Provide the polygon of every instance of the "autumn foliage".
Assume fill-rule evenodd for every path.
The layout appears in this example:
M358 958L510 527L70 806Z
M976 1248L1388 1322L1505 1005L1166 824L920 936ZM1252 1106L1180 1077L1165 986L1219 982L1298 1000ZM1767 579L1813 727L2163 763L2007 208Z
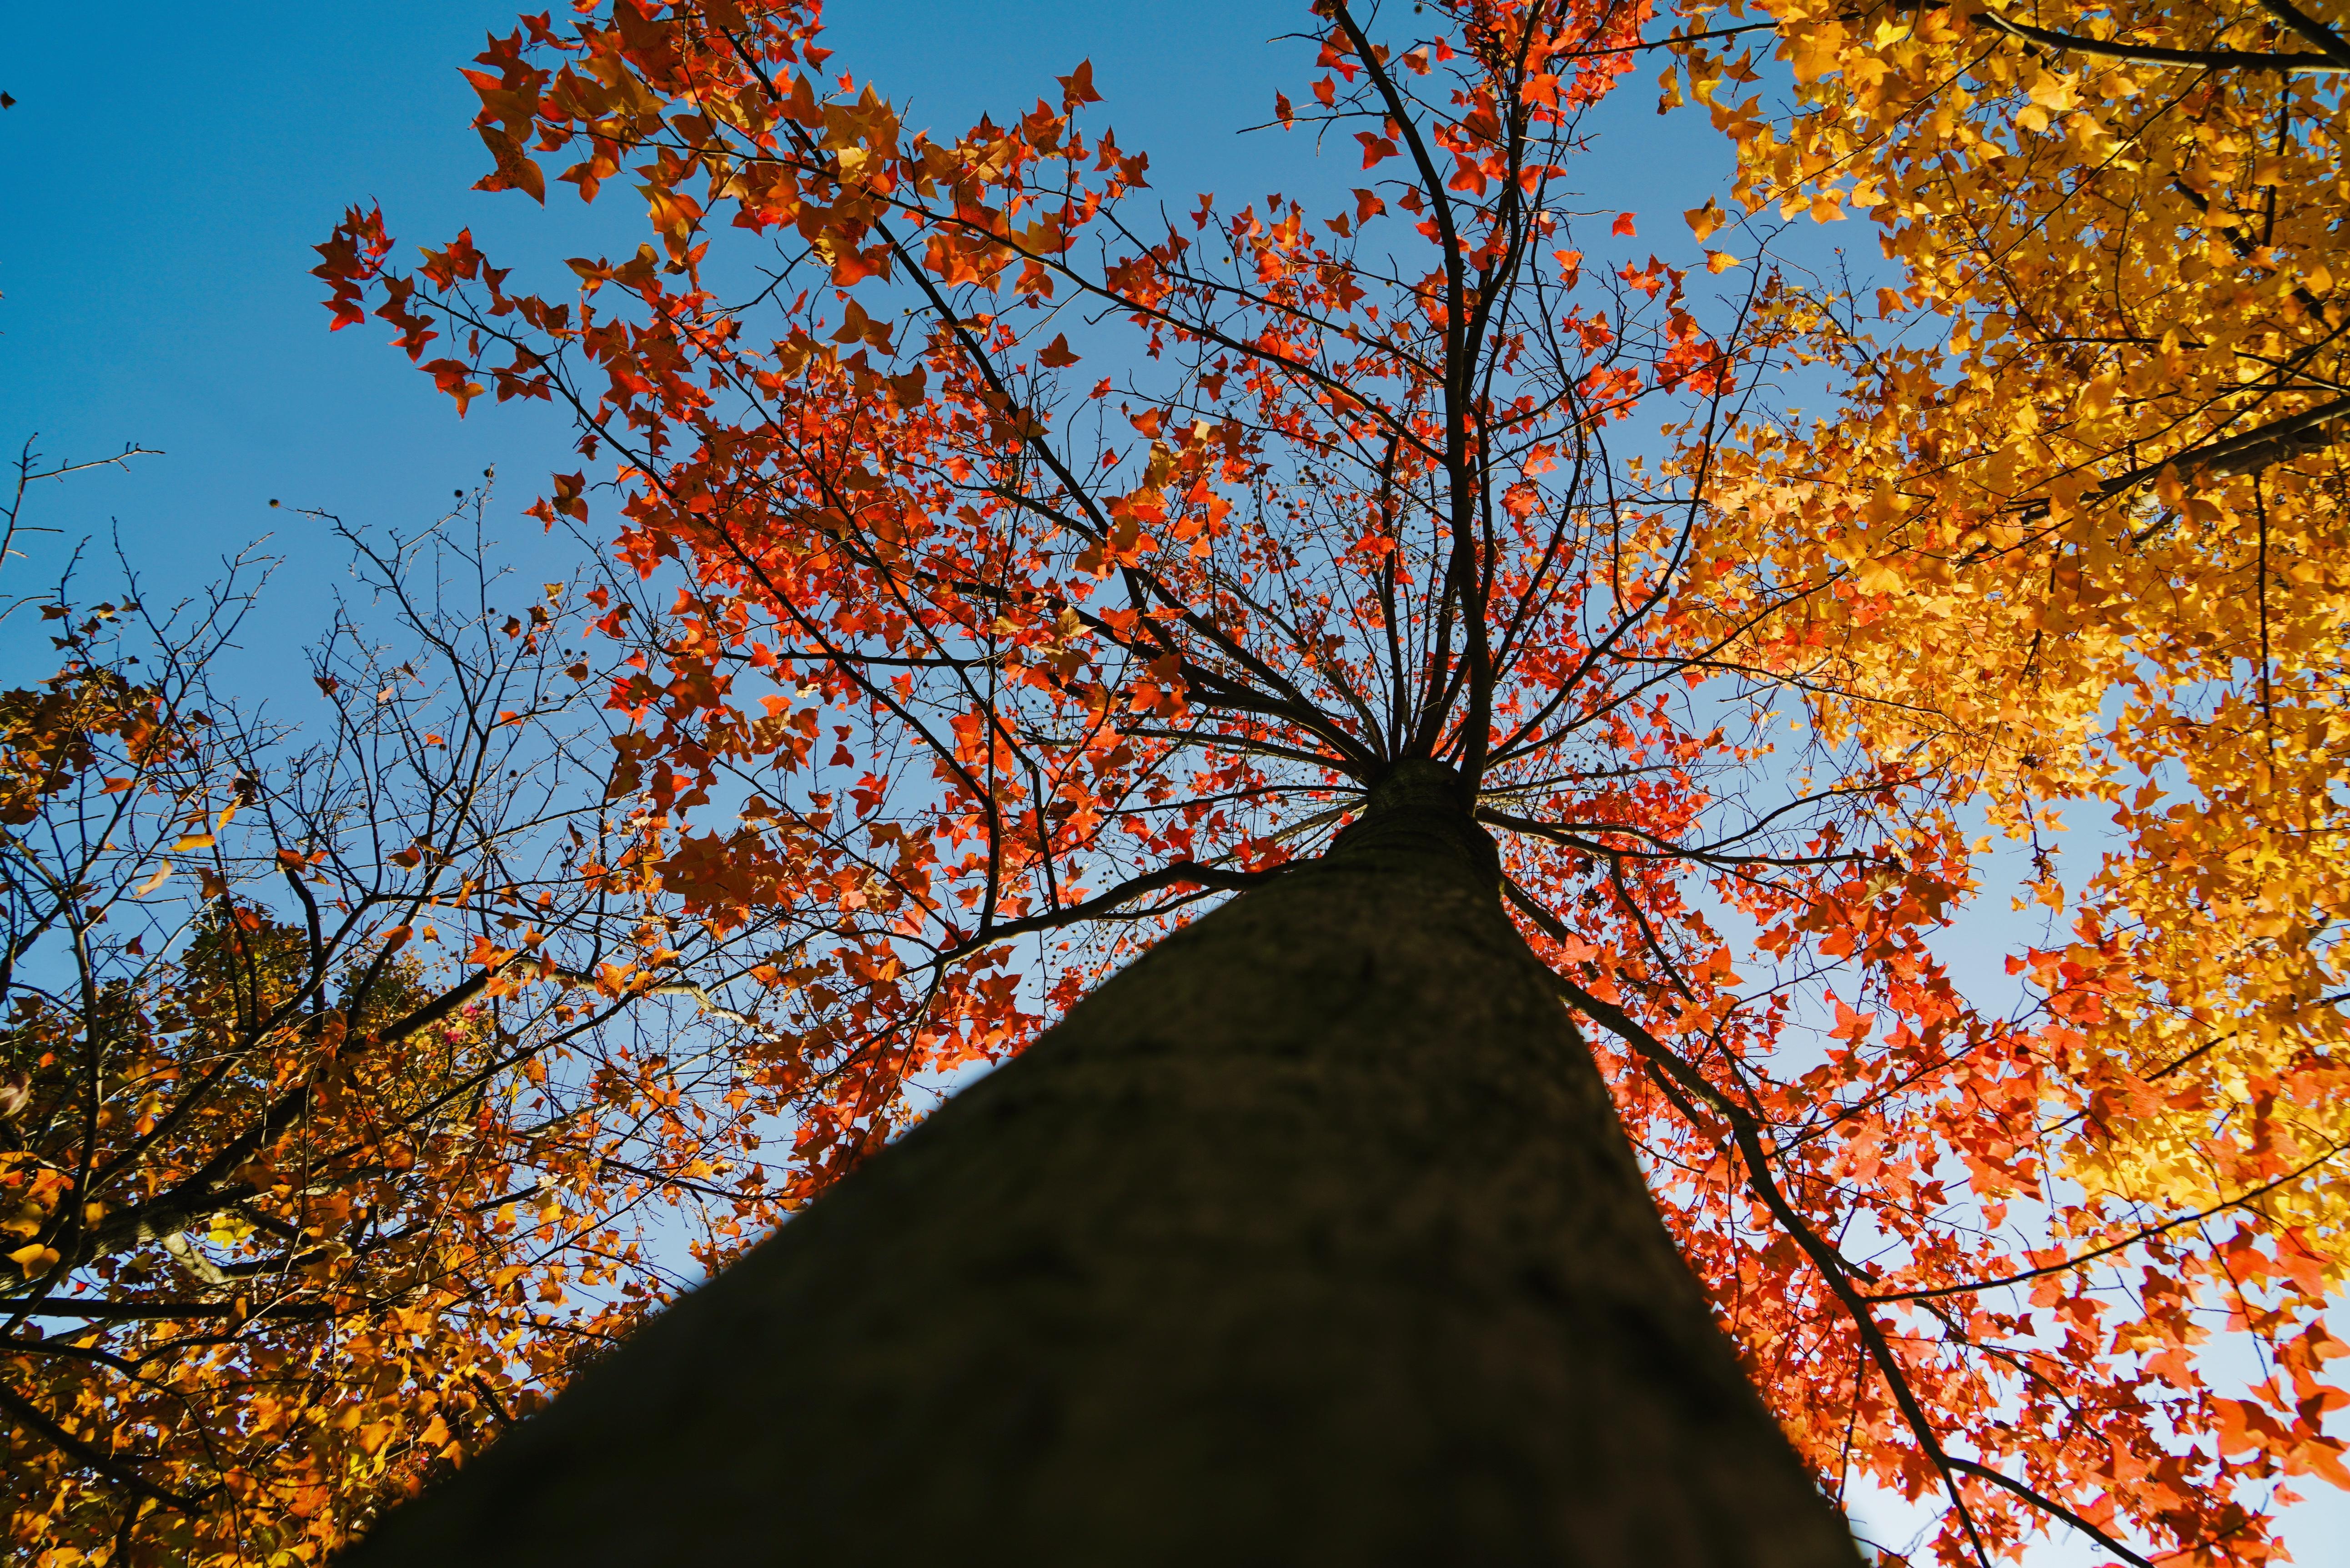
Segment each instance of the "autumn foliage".
M1756 76L1734 15L1695 7L1666 94L1704 103L1739 150L1738 202L1748 213L1865 210L1899 273L1868 299L1790 294L1780 309L1856 418L1763 431L1715 464L1720 504L1747 512L1749 548L1779 568L1846 585L1805 607L1801 640L1870 701L1825 701L1813 718L1882 756L1907 756L2033 852L2028 889L2064 926L2008 959L2037 1006L2042 1156L2079 1200L2056 1207L2053 1260L2145 1241L2133 1293L2074 1294L2068 1356L2134 1364L2196 1416L2168 1438L2093 1455L2104 1438L2078 1428L2074 1473L2126 1484L2186 1542L2255 1561L2257 1531L2217 1501L2236 1478L2346 1476L2320 1424L2343 1397L2319 1366L2338 1352L2316 1315L2345 1272L2344 1044L2343 643L2342 298L2336 291L2346 43L2334 23L2272 0L2236 13L2195 6L1918 13L1774 6L1773 30L1799 113L1767 123L1733 84ZM2220 1320L2260 1346L2250 1398L2199 1386L2191 1357ZM2103 851L2054 858L2062 808L2080 826L2112 823ZM2051 1456L2047 1484L2081 1485Z
M237 1393L240 1412L341 1410L367 1376L405 1423L284 1449L313 1494L187 1450L162 1469L120 1457L162 1428L57 1360L11 1389L53 1426L18 1535L61 1563L168 1539L235 1560L232 1494L300 1558L503 1419L473 1386L544 1388L658 1288L561 1320L520 1296L535 1268L636 1281L629 1267L520 1251L512 1191L565 1193L539 1239L586 1236L646 1194L700 1183L753 1229L812 1198L919 1116L951 1074L1003 1058L1189 910L1313 855L1396 761L1436 757L1473 784L1523 931L1590 1032L1661 1207L1767 1400L1835 1496L1864 1480L1939 1512L1937 1561L2008 1561L2052 1529L2133 1563L2272 1560L2272 1510L2314 1480L2346 1485L2324 1307L2345 1276L2344 719L2339 244L2345 37L2292 5L2055 12L1513 0L1300 8L1312 61L1267 132L1320 136L1332 190L1164 205L1080 64L1033 107L951 135L908 130L879 87L833 73L812 4L615 0L493 38L475 66L491 189L644 205L632 255L493 261L463 233L407 262L377 212L354 210L320 251L336 327L377 321L455 403L543 399L576 418L582 458L534 514L599 535L650 600L589 616L612 735L598 844L523 886L463 879L481 943L442 970L401 960L378 928L329 962L299 927L222 887L139 999L126 1061L221 1027L223 986L296 1054L236 1070L319 1096L376 1062L325 1177L282 1182L283 1153L202 1217L213 1259L283 1257L308 1393ZM504 1037L450 998L537 985L553 1040L573 1010L628 1003L698 968L744 990L730 1046L689 1075L610 1055L566 1099L509 1053L527 1088L465 1125L416 1119ZM1575 171L1635 70L1660 67L1667 109L1712 118L1736 173L1690 194L1688 244L1655 213L1572 217ZM163 767L192 742L88 661L7 706L6 810L35 812L124 747ZM81 1267L100 1140L64 1127L5 1157L26 1202L23 1291ZM2015 866L2050 925L2009 919L2016 1007L1955 984L1948 930ZM460 1216L432 1284L395 1245L354 1262L303 1204ZM625 866L629 957L556 962L503 921L541 899L593 929ZM1882 288L1773 261L1835 219L1882 238ZM90 1042L113 1024L19 1006L20 1037ZM227 1355L261 1355L251 1300L217 1289ZM773 1164L755 1187L712 1161L727 1143Z
M10 1552L31 1562L319 1561L378 1509L536 1407L568 1372L675 1288L688 1247L712 1263L778 1215L743 1137L775 1098L758 1088L760 1049L702 1006L749 959L668 929L640 871L644 826L605 801L608 737L562 717L587 680L577 586L503 584L479 556L444 547L456 516L415 542L348 539L390 626L342 618L311 666L329 722L305 743L238 701L221 664L265 586L235 578L172 613L126 597L70 608L66 588L36 603L64 665L40 686L0 694L0 899L10 1012L0 1085L0 1177L11 1283L4 1297ZM519 614L491 611L487 594L511 588Z

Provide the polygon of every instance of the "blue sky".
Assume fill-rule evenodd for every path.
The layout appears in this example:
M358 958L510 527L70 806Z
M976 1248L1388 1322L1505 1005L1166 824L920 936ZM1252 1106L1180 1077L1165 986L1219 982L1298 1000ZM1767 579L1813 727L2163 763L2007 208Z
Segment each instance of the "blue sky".
M491 29L510 30L514 8L496 0L419 0L390 9L255 0L231 8L9 6L4 88L17 99L0 130L0 433L10 452L32 431L50 457L93 457L133 442L168 453L37 496L34 519L73 538L119 524L129 554L158 584L186 579L274 529L287 615L298 621L336 562L268 499L332 510L356 524L419 525L494 462L505 501L525 505L550 467L571 468L559 423L543 408L479 406L463 423L369 325L328 335L311 252L350 202L379 202L401 241L437 243L470 224L486 250L558 255L596 249L598 230L617 239L625 213L580 207L561 186L545 212L517 195L470 192L486 160L469 126L475 100L458 73ZM912 124L960 130L984 109L1016 112L1086 57L1123 145L1153 152L1152 180L1172 205L1215 188L1232 207L1284 185L1312 151L1306 136L1232 131L1269 118L1274 88L1301 80L1299 46L1265 46L1284 10L1225 0L1171 6L1032 0L981 6L846 0L833 7L834 67L877 77ZM1653 90L1633 88L1638 107L1619 156L1594 161L1594 210L1688 189L1690 162L1721 161L1697 122L1652 116ZM15 594L48 570L38 552L5 573Z
M379 202L401 239L437 242L470 223L485 246L559 254L550 233L587 248L625 213L584 211L559 186L551 209L467 190L486 162L470 126L473 95L455 71L514 16L507 4L424 0L394 8L255 3L223 9L10 7L5 89L19 101L0 121L0 430L11 446L36 429L50 456L91 457L134 441L169 455L79 480L36 500L37 520L77 535L118 518L133 557L159 579L195 572L277 525L295 590L333 566L266 509L273 495L370 523L414 525L495 462L516 506L565 452L561 426L542 409L480 408L464 422L383 341L376 323L329 336L310 254L349 202ZM1270 107L1274 59L1248 5L1161 8L1041 5L947 8L855 2L838 7L836 67L881 76L918 123L962 124L984 107L1017 110L1088 53L1128 144L1180 147L1185 120L1227 127ZM1220 137L1203 156L1159 158L1170 193L1254 179L1272 139ZM8 568L15 583L38 574L38 557Z
M508 535L524 552L555 549L517 516L552 468L574 468L564 427L543 405L478 405L463 422L371 324L330 336L310 253L349 202L379 202L403 241L437 243L470 224L485 250L560 255L608 248L627 227L624 210L583 212L561 186L544 213L519 196L471 192L486 158L469 127L474 99L455 71L514 16L501 0L413 0L390 7L251 0L234 6L12 5L0 13L0 85L18 101L0 118L0 434L8 456L33 431L50 459L98 457L133 442L165 453L36 493L26 521L50 529L0 571L0 600L53 583L67 542L115 530L154 604L213 576L221 560L259 542L284 563L242 654L249 685L296 719L309 693L296 653L327 620L327 593L345 573L320 529L267 504L320 507L367 527L420 527L495 466ZM1122 146L1152 153L1152 181L1171 206L1212 188L1232 206L1303 183L1307 138L1232 130L1267 119L1275 87L1297 89L1311 53L1265 41L1293 12L1234 0L1164 5L1056 0L835 0L832 67L874 77L910 125L959 130L984 109L1015 113L1087 57ZM1587 210L1641 212L1641 243L1684 263L1695 255L1677 212L1700 203L1726 162L1698 118L1657 119L1648 68L1621 92L1600 152L1577 171ZM2303 1565L2350 1565L2350 1508L2331 1493L2296 1511L2293 1539ZM0 620L0 680L47 674L51 650L25 616ZM1876 254L1865 231L1846 225L1804 243L1816 253L1842 240ZM2062 1544L2039 1554L2034 1568L2090 1561Z

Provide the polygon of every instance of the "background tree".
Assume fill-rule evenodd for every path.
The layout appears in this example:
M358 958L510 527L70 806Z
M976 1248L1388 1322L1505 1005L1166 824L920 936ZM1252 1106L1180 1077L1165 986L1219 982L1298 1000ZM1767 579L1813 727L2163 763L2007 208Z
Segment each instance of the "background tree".
M340 608L311 666L330 722L305 732L235 700L226 667L263 589L247 560L214 591L168 614L144 608L134 576L114 601L75 607L70 584L35 600L65 662L46 683L0 695L0 962L10 1002L0 1081L0 1180L6 1191L0 1398L9 1416L6 1493L11 1551L38 1563L319 1562L380 1506L509 1425L691 1274L765 1229L778 1213L755 1149L785 1100L767 1052L710 992L759 957L699 927L674 936L644 858L658 836L626 798L607 799L610 744L589 691L612 672L588 656L587 618L622 610L585 583L518 586L489 563L462 509L416 539L377 542L335 528L356 559L359 604Z
M1663 260L1599 260L1633 219L1579 234L1563 209L1582 116L1640 52L1647 9L1484 1L1376 15L1331 0L1311 11L1321 75L1276 117L1361 150L1367 182L1335 210L1289 200L1144 216L1145 161L1085 125L1088 72L1010 123L909 137L874 88L825 80L814 16L795 6L619 3L557 30L536 17L479 60L491 186L545 194L544 151L590 200L626 169L647 199L648 241L629 261L575 259L576 298L519 291L463 235L400 273L379 214L356 213L324 249L338 326L376 313L452 396L559 400L613 475L623 559L682 577L681 629L625 692L629 778L677 823L720 819L660 870L698 917L727 929L779 897L826 901L827 936L771 977L777 1005L812 996L836 1023L801 1035L793 1200L816 1193L916 1117L922 1075L1006 1054L1215 891L1253 888L916 1137L680 1314L521 1446L409 1541L502 1511L546 1532L596 1456L687 1468L743 1441L770 1479L857 1428L849 1373L792 1428L755 1430L645 1391L711 1388L723 1345L746 1394L791 1386L838 1324L757 1307L873 1266L853 1238L930 1235L917 1194L1043 1189L1083 1208L1087 1166L1021 1188L939 1153L1120 1052L1200 954L1391 949L1335 912L1328 891L1394 849L1399 822L1473 874L1475 820L1501 835L1496 881L1559 997L1607 1033L1592 1051L1679 1241L1788 1434L1833 1492L1854 1472L1950 1501L1938 1553L1988 1562L2059 1521L2127 1562L2260 1560L2279 1474L2342 1474L2324 1416L2324 1259L2278 1191L2328 1170L2334 1148L2278 1127L2275 1088L2179 1100L2176 1159L2216 1170L2209 1200L2080 1179L2118 1115L2158 1113L2129 1042L2093 1033L2121 981L2104 927L2037 963L2061 995L2046 1016L2002 1021L1969 1007L1928 944L1977 876L1959 811L1981 800L1988 757L2072 770L2083 722L2122 674L2162 703L2213 697L2162 625L2113 621L2143 656L2049 677L2048 593L2064 563L2011 550L1956 492L1910 495L1827 441L1908 455L1980 416L2031 428L2054 384L1974 363L1947 389L1917 357L1865 358L1847 319L1764 272L1709 326ZM2268 1382L2223 1398L2198 1366L2197 1280L2223 1278L2274 1357ZM1798 442L1773 423L1786 374L1844 353L1877 414ZM1744 189L1793 199L1838 155L1723 109L1746 143ZM1906 190L1983 147L1985 119L1951 99L1918 111ZM998 1324L1013 1289L975 1265L936 1280L928 1312ZM1096 1278L1114 1251L1046 1228L1035 1273ZM1939 82L1890 20L1846 57ZM1010 1203L940 1203L983 1251L1029 1211ZM702 1447L618 1453L617 1424L656 1411ZM2002 732L1911 718L1943 704L2016 694ZM1440 1147L1527 1153L1528 1127L1467 1119ZM1622 449L1635 415L1672 421L1669 462ZM1215 1166L1230 1150L1170 1133L1135 1147ZM1413 924L1402 871L1354 901ZM2292 1094L2331 1104L2331 1061L2305 1053ZM556 479L547 515L588 515L586 471ZM1580 1049L1527 1027L1514 1037L1562 1074ZM1216 1056L1243 1107L1262 1086L1238 1049ZM1558 1293L1568 1319L1589 1306L1589 1251ZM1977 186L1916 203L1970 222ZM1479 942L1430 913L1410 940ZM723 1505L660 1527L733 1528ZM1943 286L1920 241L1912 292ZM1872 532L1914 513L1921 545ZM1663 1284L1635 1309L1674 1316Z

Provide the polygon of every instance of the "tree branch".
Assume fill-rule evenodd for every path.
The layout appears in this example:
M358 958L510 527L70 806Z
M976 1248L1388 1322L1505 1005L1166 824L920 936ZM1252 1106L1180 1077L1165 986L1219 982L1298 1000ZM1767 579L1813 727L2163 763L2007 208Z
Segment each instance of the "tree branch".
M209 1495L217 1486L190 1498L152 1483L109 1454L73 1434L8 1385L0 1382L0 1408L5 1408L22 1424L75 1459L78 1462L142 1497L161 1502L182 1512L193 1512L203 1497Z
M2327 55L2283 55L2232 49L2195 50L2126 44L2056 32L2012 20L1993 11L1977 12L1970 20L2013 37L2053 49L2131 62L2205 69L2238 69L2291 74L2297 72L2332 72L2350 69L2350 60ZM2278 4L2269 4L2270 10L2280 10Z

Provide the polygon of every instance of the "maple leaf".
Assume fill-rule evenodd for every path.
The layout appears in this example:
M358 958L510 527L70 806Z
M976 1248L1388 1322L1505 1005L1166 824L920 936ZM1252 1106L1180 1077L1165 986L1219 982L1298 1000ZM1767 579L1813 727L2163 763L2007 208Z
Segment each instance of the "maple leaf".
M1093 87L1090 59L1081 62L1070 75L1055 78L1063 90L1064 109L1073 109L1083 104L1102 102L1102 99Z

